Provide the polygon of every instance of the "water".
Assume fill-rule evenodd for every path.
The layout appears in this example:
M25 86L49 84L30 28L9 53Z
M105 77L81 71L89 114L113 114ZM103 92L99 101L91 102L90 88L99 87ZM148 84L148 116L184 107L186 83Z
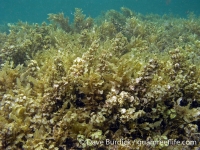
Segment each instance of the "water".
M52 13L57 13L62 12L72 20L73 16L74 8L81 8L86 15L93 17L99 16L101 12L111 9L119 10L123 6L127 7L131 9L136 12L144 14L155 13L160 15L167 14L172 14L177 15L181 17L186 17L189 12L193 12L197 15L200 15L200 10L199 8L200 4L200 0L100 0L60 0L32 0L0 0L0 23L16 22L20 20L30 22L41 22L46 21L47 14Z

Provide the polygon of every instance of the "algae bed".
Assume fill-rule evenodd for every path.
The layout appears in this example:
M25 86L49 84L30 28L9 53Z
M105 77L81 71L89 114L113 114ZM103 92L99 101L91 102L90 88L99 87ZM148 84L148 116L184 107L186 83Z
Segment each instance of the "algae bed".
M121 150L138 149L176 149L197 149L199 145L200 118L200 18L191 13L187 18L178 18L173 16L143 15L134 12L127 8L122 7L120 12L109 10L96 18L86 17L80 9L76 8L73 22L69 22L69 18L62 13L56 14L49 14L49 23L35 24L29 24L25 22L20 22L1 28L0 41L0 149L11 150L19 149L32 150L96 149L100 150L115 149ZM167 143L162 142L150 143L154 141L172 141ZM178 145L175 141L183 142Z

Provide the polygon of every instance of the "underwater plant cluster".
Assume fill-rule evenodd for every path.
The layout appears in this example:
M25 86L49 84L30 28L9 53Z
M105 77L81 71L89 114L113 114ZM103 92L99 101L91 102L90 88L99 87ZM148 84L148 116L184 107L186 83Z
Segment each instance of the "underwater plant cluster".
M95 19L84 15L81 9L75 8L73 23L63 13L55 14L49 14L49 23L31 24L20 22L8 25L10 32L0 32L0 61L1 65L0 72L0 149L11 150L15 149L34 150L95 149L117 149L121 150L140 149L182 149L183 145L172 145L159 143L154 145L140 144L133 141L159 141L173 139L181 141L197 141L192 145L184 145L184 149L194 149L200 147L198 134L200 127L200 19L191 13L187 18L179 18L169 15L160 16L152 14L148 15L137 14L129 9L122 7L120 12L111 9ZM109 140L116 140L118 144L104 144ZM131 144L123 144L123 141L129 141ZM96 144L90 141L103 141Z

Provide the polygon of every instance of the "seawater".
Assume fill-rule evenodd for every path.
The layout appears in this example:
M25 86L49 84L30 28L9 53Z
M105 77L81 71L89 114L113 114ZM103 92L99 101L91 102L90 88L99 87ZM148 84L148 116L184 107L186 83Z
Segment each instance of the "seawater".
M113 9L118 10L122 7L127 7L133 11L143 14L148 14L152 13L162 15L167 14L171 14L176 15L182 17L186 17L191 11L198 16L200 15L200 10L199 8L200 4L200 0L0 0L0 23L11 23L19 21L19 20L24 22L26 21L32 23L40 23L46 21L49 13L56 13L63 12L67 16L73 21L73 14L75 8L81 8L84 14L88 16L95 17L108 10Z

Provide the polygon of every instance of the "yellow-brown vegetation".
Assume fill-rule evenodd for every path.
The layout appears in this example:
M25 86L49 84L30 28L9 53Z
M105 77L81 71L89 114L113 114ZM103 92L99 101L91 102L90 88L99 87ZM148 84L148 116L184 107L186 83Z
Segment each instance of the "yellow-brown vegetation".
M50 24L31 24L20 22L16 24L9 24L10 32L0 34L0 61L1 65L0 74L0 149L54 150L67 149L99 149L169 149L173 148L180 149L181 145L168 145L160 143L156 145L140 144L135 141L154 141L174 139L181 141L196 141L196 145L186 145L185 150L199 147L199 137L196 133L200 131L200 48L200 19L194 16L184 19L172 17L152 15L143 16L123 7L120 12L110 10L97 19L86 18L81 9L75 9L74 22L70 23L68 18L61 14L49 14ZM114 140L129 140L131 144L105 145L105 139ZM104 141L104 144L96 144L86 141Z

